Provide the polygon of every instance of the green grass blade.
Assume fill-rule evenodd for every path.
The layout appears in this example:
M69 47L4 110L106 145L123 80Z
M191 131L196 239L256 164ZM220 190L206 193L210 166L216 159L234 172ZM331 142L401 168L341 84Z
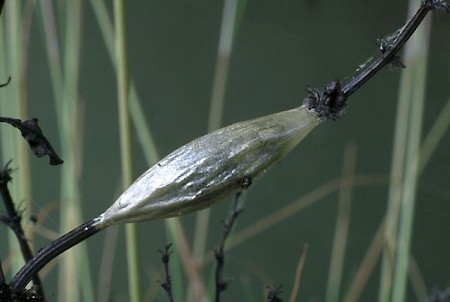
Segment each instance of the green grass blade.
M393 288L394 270L395 264L398 259L396 255L399 241L398 234L398 222L402 211L401 204L405 197L406 174L407 170L406 163L410 163L406 157L407 152L414 152L410 148L412 143L410 139L415 139L412 135L412 131L419 131L420 136L420 123L414 123L414 118L410 116L412 112L417 112L420 116L420 112L415 111L411 108L415 105L412 100L414 96L420 96L424 93L418 90L413 91L413 78L412 74L416 72L416 63L421 60L425 61L425 55L413 58L407 52L406 63L408 67L402 74L401 92L399 97L394 138L394 143L390 176L391 177L388 198L388 206L386 216L385 238L380 279L379 302L389 301ZM418 35L423 35L423 28L419 28L414 40L410 41L406 49L410 48L412 44L424 43L424 41L418 41ZM411 173L417 173L409 169L409 173L410 182L414 178ZM411 3L409 12L412 12L417 3ZM424 80L416 78L419 82ZM406 224L404 224L403 229L405 231ZM415 106L421 106L417 102Z
M450 99L449 99L432 126L431 129L424 139L420 152L420 158L419 173L421 173L424 169L428 163L432 155L436 149L439 143L442 139L445 133L448 129L450 125Z
M225 93L231 54L233 43L235 28L235 24L238 4L238 0L232 0L230 1L225 1L224 6L220 36L219 40L218 53L214 78L208 122L208 133L217 129L222 125L222 119Z
M62 111L60 107L62 106L61 102L59 101L62 94L63 80L61 57L60 43L57 32L57 28L53 6L51 1L47 0L42 0L40 3L40 10L43 27L45 42L47 49L47 55L52 87L54 98L55 111L58 113ZM58 122L58 129L62 129L62 116L55 114Z
M61 72L63 81L55 78L53 84L62 86L53 88L55 93L61 93L54 99L59 119L59 127L63 158L66 160L62 168L61 187L61 231L65 232L74 228L83 222L81 202L80 179L82 164L81 157L83 145L79 140L79 129L82 129L82 123L79 104L79 97L78 92L80 73L81 28L82 24L82 1L71 1L58 6L58 12L62 17L60 22L65 22L64 27L60 24L59 28L64 28L65 34L63 53L63 61L56 53L54 65L49 67L53 74L52 78ZM90 272L89 259L86 244L81 244L81 246L70 250L62 256L61 260L58 291L59 301L81 301L80 293L83 293L83 301L93 301L94 297ZM56 28L48 28L51 32L47 37L57 44ZM48 45L50 51L58 49L57 45ZM49 57L55 56L49 51Z
M236 26L238 10L244 12L242 1L236 0L224 1L224 7L223 11L221 29L220 33L217 59L213 84L210 108L208 120L208 133L221 127L222 119L225 96L226 86L234 37L236 32ZM206 209L197 214L196 224L194 236L193 251L193 256L196 261L200 261L203 257L206 246L210 213L210 209ZM242 14L240 14L240 19L242 18Z
M19 76L17 66L19 66L18 45L19 37L17 37L19 32L18 27L20 7L19 1L9 2L6 3L2 13L2 36L0 48L2 51L2 59L4 68L1 72L3 83L7 80L8 76L13 77L8 86L2 88L0 92L6 102L0 102L0 113L4 116L19 117L19 84L18 86ZM1 138L2 168L9 160L14 160L13 165L21 168L20 158L17 157L21 138L14 128L1 124ZM20 250L15 236L12 232L8 232L8 241L9 251L11 255L18 255L12 260L11 271L13 272L20 268L23 263L20 256ZM9 186L11 194L16 202L23 200L21 184L21 177L19 173L19 181L12 182ZM17 177L17 173L12 177Z
M61 232L68 231L82 223L81 206L80 202L81 198L79 179L81 173L82 163L80 156L82 152L82 144L79 140L79 131L82 127L81 123L78 91L80 71L81 27L82 23L82 1L73 1L66 3L62 3L58 6L59 24L56 20L54 8L52 1L42 0L40 4L40 9L51 80L61 145L61 154L65 161L61 169ZM58 293L59 300L66 301L81 301L80 291L83 296L83 301L94 301L93 289L87 248L84 243L78 247L70 250L61 257ZM62 54L57 31L62 28L65 30L64 48Z
M343 179L339 194L337 219L333 244L332 251L332 256L328 278L328 282L325 302L335 302L339 301L341 282L344 264L344 259L350 220L351 200L353 179L355 171L357 149L355 145L348 145L345 151L343 167Z
M153 138L149 127L144 116L140 100L132 80L130 80L130 91L129 108L131 115L131 119L136 130L139 142L148 165L151 166L157 162L159 158ZM100 1L92 1L91 3L103 37L113 65L117 70L117 63L114 54L114 33L111 21L108 14L104 1L98 0ZM174 220L178 220L178 218L163 221L164 222L170 238L169 241L174 243L174 250L181 250L177 238L184 235L180 228L180 223L175 223ZM182 269L190 264L186 263L183 266L179 265L171 265L171 273L174 278L175 279L182 276ZM174 281L174 290L173 292L175 297L184 297L183 294L181 284L177 286ZM171 262L176 263L180 261L178 252L171 256ZM187 261L186 259L182 259L183 261Z
M128 66L127 62L126 39L125 2L122 0L114 0L114 19L116 32L116 48L117 76L119 117L120 139L120 143L122 170L122 183L124 190L133 182L133 168L131 146L131 137L129 105ZM140 265L137 224L126 224L126 242L128 271L129 281L129 301L133 302L137 302L141 301L141 289L139 269Z
M159 157L150 129L144 115L140 100L133 82L130 76L130 85L129 89L130 93L129 100L129 109L131 113L131 119L134 125L140 143L142 147L143 152L149 166L153 165L158 161ZM104 1L101 0L97 1L91 1L92 6L102 34L112 63L115 69L117 69L117 63L115 59L114 46L114 34L113 27L106 8Z
M405 59L408 69L403 73L402 78L400 92L400 98L404 98L411 102L405 158L406 165L405 166L403 188L401 199L400 217L397 241L398 247L395 252L395 261L393 281L392 296L391 301L404 301L406 296L408 270L411 240L413 228L415 201L415 195L419 173L419 162L421 131L422 126L427 64L427 60L430 25L430 19L427 19L415 33L415 38L407 45Z

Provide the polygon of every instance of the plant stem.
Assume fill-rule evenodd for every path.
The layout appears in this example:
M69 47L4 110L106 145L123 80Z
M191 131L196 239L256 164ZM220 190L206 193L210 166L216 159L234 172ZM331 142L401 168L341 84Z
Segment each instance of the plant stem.
M412 104L409 112L407 140L405 158L405 166L402 190L399 227L397 238L398 246L395 257L395 264L392 295L391 301L404 301L406 297L406 290L411 240L413 231L413 227L415 203L415 195L419 174L419 165L420 143L422 126L425 89L427 66L427 59L430 24L430 19L417 31L418 38L413 41L406 50L411 67L403 76L402 81L400 98L405 98Z
M61 194L60 227L62 232L68 232L83 222L81 204L80 176L82 172L82 162L81 157L83 145L79 135L82 128L78 93L79 88L81 49L82 9L83 1L78 0L67 2L58 7L58 12L64 17L65 27L59 26L65 29L63 36L63 63L61 71L63 75L63 82L59 89L61 93L55 101L61 103L57 113L61 119L60 138L63 156L66 161L62 167L61 188ZM59 273L58 300L62 301L73 302L81 301L80 293L91 287L86 277L81 278L82 268L89 260L85 257L81 257L84 246L79 249L72 249L65 254L59 266Z
M215 301L220 302L221 294L228 286L228 282L223 280L223 273L225 261L225 242L231 232L232 228L238 217L242 212L243 208L239 206L239 198L241 195L241 193L237 193L231 207L228 217L223 226L223 232L221 240L219 246L214 253L217 264L215 274Z
M450 123L450 98L446 104L440 112L438 117L434 121L433 125L428 133L425 137L420 151L420 155L419 174L424 170L438 145L441 141L449 127Z
M165 247L164 251L160 250L161 255L162 257L161 259L163 263L165 272L165 281L161 283L161 287L164 289L168 296L169 301L172 302L174 301L172 293L172 285L169 267L169 260L172 253L172 252L171 248L172 244L167 244Z
M435 9L434 2L433 0L423 0L419 9L416 13L407 23L403 28L393 44L388 46L390 47L384 51L381 56L377 59L366 69L349 83L342 88L342 92L347 98L357 90L366 82L385 66L391 62L395 57L397 53L416 30L430 10Z
M22 218L15 208L15 204L12 198L8 189L8 182L11 181L11 176L12 170L8 167L9 162L1 172L0 170L0 195L3 199L7 215L8 216L2 217L2 221L10 227L14 232L20 247L25 262L27 262L33 258L33 253L29 244L28 243L26 236L21 225ZM45 296L42 284L40 279L37 273L32 276L34 286L36 290L36 294L39 298L44 300Z
M238 4L239 0L230 0L224 2L224 4L218 50L210 106L208 121L208 133L219 129L222 123L222 115L225 99L225 93L231 54L234 37ZM205 209L197 214L196 224L195 228L193 248L193 255L194 259L197 263L201 261L205 250L206 242L208 235L210 213L210 209Z
M150 166L156 163L159 158L157 150L149 127L146 121L143 108L142 110L141 102L136 90L132 77L130 75L129 84L129 108L131 115L131 119L135 127L137 136L141 145L145 157L149 165ZM98 22L102 36L104 40L113 67L117 70L117 62L114 49L114 32L111 20L108 15L108 11L103 0L90 1Z
M1 20L0 33L0 51L1 55L0 62L1 69L0 74L0 78L4 79L7 74L9 86L1 90L1 99L13 101L1 102L0 107L2 114L19 118L25 119L26 115L26 87L25 83L26 71L24 60L27 56L27 47L23 48L24 37L28 36L29 27L23 26L29 19L29 15L23 13L22 5L22 1L10 1L5 5L6 9ZM17 173L17 181L11 184L10 190L15 199L23 201L22 205L24 210L23 216L28 217L32 211L31 196L30 168L28 154L28 148L23 140L13 133L8 129L2 130L2 141L9 143L1 145L1 151L4 162L7 162L13 158L20 168ZM9 248L13 255L20 255L19 248L15 236L9 236ZM12 266L14 270L18 270L23 264L19 257L13 259ZM32 241L32 234L25 229L25 237ZM11 74L13 80L9 83ZM32 243L29 244L32 249Z
M414 193L419 171L418 164L420 132L423 100L418 100L423 97L424 89L425 66L420 66L427 60L423 54L426 50L417 50L422 45L427 43L422 30L417 33L422 33L406 51L406 59L409 67L402 75L401 89L398 104L394 145L392 160L388 202L383 253L380 281L379 301L390 301L392 295L398 297L404 294L406 283L407 264L409 257L409 246L413 217L415 199ZM403 217L400 224L399 217ZM411 6L416 4L411 2ZM423 74L419 75L420 70Z
M19 271L14 277L9 284L13 292L17 292L23 289L30 281L33 275L35 275L46 265L57 256L79 243L83 241L102 230L102 228L96 226L96 219L93 219L79 226L73 230L60 237L54 241L47 247L42 249L24 266Z
M353 182L355 172L357 148L354 144L348 144L345 150L342 177L342 184L339 192L338 209L337 218L332 250L332 255L329 272L325 301L330 302L339 301L340 292L346 246L350 221L351 201Z
M122 0L114 0L114 16L116 44L117 79L118 95L118 102L120 137L120 143L122 170L122 183L124 190L133 182L133 168L131 146L131 134L129 112L129 102L128 67L127 62L126 39L125 2ZM141 293L139 271L139 254L137 224L126 224L126 243L129 281L130 299L131 302L137 302L141 300Z

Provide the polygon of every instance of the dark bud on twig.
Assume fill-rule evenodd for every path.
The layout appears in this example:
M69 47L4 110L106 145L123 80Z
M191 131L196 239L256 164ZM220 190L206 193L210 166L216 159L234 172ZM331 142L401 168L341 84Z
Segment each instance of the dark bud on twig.
M221 292L226 290L229 284L230 283L222 280L218 282L217 281L216 287L216 291Z
M323 92L319 92L316 88L307 87L308 97L304 100L304 104L310 109L315 111L320 118L325 120L330 119L337 120L343 112L346 105L346 95L342 92L339 81L336 79L325 85Z
M0 185L5 185L12 180L11 173L12 175L13 169L9 167L12 161L11 159L10 161L8 161L4 168L1 170L0 171Z
M171 287L169 283L163 283L165 282L161 283L161 287L167 292L170 292L171 291Z
M283 302L283 301L279 296L283 293L282 286L283 285L281 285L276 288L271 287L267 287L270 289L269 290L267 297L267 301L270 302Z
M167 244L164 251L160 250L158 251L161 253L162 257L161 259L164 264L168 264L170 256L173 252L171 249L172 245L173 244Z
M38 223L38 217L36 215L32 214L32 216L31 214L29 218L30 222L32 222L34 224Z
M41 129L38 124L38 120L35 118L28 120L23 121L23 122L19 119L10 118L6 117L0 117L0 122L5 122L20 130L21 134L28 143L30 147L34 153L37 157L49 156L51 165L58 165L63 163L63 160L58 156L53 148L49 142L43 134Z
M444 0L423 0L423 3L429 6L430 9L439 9L446 10L447 13L449 13L450 7Z
M391 70L397 71L397 70L406 68L406 66L402 61L400 56L396 55L397 56L394 56L388 64L387 67L390 71Z
M16 234L17 232L17 226L20 225L21 221L22 220L20 215L17 215L13 217L10 217L6 215L0 215L0 222L6 225L12 229Z

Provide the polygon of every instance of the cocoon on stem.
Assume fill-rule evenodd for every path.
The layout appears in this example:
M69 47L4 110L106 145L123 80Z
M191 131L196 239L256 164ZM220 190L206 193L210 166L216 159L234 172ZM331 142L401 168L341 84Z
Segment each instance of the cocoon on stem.
M298 108L273 114L252 120L238 123L228 126L196 139L174 151L145 172L113 203L111 207L98 217L94 225L101 227L113 224L172 217L203 209L228 196L248 188L254 178L262 174L269 168L279 161L313 129L319 124L320 119L313 109L308 109L305 105Z

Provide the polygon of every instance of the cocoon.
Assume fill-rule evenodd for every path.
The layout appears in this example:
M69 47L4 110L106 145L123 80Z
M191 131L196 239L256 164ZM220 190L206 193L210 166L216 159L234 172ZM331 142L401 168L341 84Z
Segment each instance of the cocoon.
M309 109L306 104L301 107L230 125L198 138L174 151L145 172L103 213L95 219L95 226L100 228L114 224L172 217L203 209L228 196L248 188L254 178L262 174L273 165L278 162L314 128L322 121L314 109Z

